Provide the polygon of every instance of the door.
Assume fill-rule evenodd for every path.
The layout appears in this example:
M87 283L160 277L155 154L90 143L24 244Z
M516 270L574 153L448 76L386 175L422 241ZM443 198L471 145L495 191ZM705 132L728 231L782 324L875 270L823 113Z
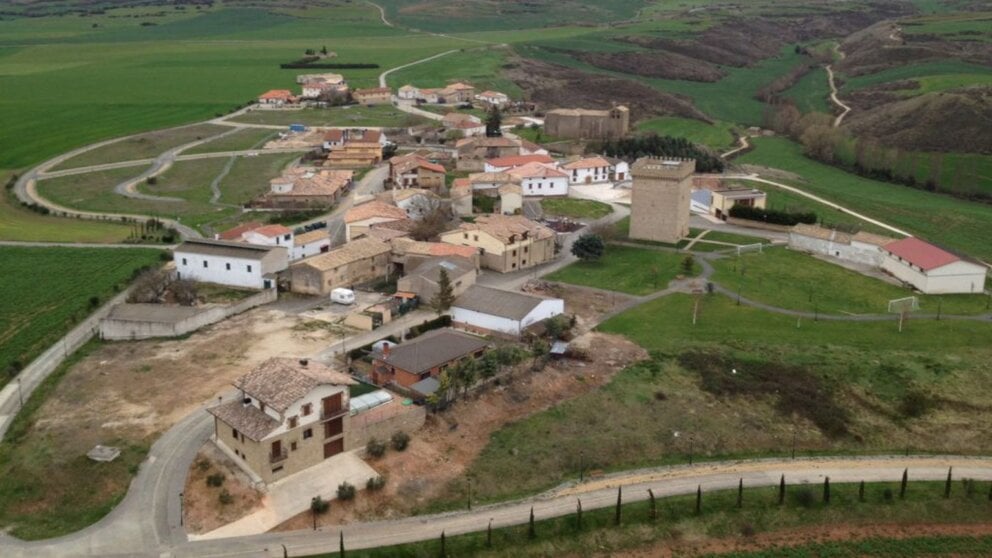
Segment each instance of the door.
M324 444L324 458L326 459L333 456L343 452L343 439L338 439Z
M340 413L342 409L342 393L338 393L322 399L322 409L324 418L330 417Z

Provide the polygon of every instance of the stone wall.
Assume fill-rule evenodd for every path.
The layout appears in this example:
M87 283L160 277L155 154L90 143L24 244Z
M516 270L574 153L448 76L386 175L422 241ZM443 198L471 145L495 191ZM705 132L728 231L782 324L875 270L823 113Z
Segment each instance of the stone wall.
M403 406L397 398L392 402L351 416L349 424L345 432L345 448L352 449L364 447L370 439L375 438L387 442L395 432L402 431L412 435L416 431L424 425L426 418L426 407L419 405L413 405Z

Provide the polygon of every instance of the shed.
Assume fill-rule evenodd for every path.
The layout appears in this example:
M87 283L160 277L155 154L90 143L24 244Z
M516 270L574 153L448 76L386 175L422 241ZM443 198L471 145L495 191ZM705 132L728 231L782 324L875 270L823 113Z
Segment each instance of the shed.
M457 299L451 310L452 321L460 327L479 332L499 333L514 336L518 336L527 328L534 324L564 313L564 301L560 299L548 299L518 292L506 291L474 284Z
M410 386L410 389L425 396L425 397L429 396L437 391L440 385L438 380L433 377L429 377L417 382Z

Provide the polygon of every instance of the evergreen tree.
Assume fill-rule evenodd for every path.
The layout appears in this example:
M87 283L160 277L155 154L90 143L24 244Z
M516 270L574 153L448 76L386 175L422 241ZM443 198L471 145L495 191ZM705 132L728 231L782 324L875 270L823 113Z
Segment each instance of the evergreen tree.
M951 493L952 481L952 467L949 467L945 484L945 488L944 497L949 498Z
M571 250L572 254L581 260L586 261L595 261L601 258L605 250L605 244L603 240L599 235L593 234L582 234L573 244Z
M532 539L536 538L535 518L534 513L533 507L531 507L530 512L528 528L528 538Z
M830 500L830 484L829 477L825 477L824 481L823 492L823 500L824 504L829 504Z
M502 116L499 107L494 106L493 108L489 110L486 120L486 137L498 137L502 136L501 126L502 124Z
M785 478L783 474L780 479L778 498L778 503L780 506L784 504L786 488Z
M615 524L619 526L621 524L622 514L622 487L618 487L617 499L615 513Z
M701 485L698 485L697 489L695 511L696 516L701 514L702 496Z
M739 481L737 501L737 507L742 509L743 501L743 477Z
M909 468L905 469L901 480L900 491L899 495L900 499L905 499L906 492L907 488L908 478L908 469Z
M438 290L434 297L430 301L431 306L439 316L450 309L455 300L453 289L450 279L446 269L441 266L438 284Z
M863 480L860 482L859 489L859 501L864 503L865 499L865 483Z

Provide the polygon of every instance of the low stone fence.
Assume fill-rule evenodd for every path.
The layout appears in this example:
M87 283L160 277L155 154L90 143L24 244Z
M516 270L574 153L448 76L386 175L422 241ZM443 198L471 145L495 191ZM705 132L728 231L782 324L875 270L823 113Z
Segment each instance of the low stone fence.
M261 305L276 301L278 295L276 289L267 289L231 305L202 308L167 306L156 304L117 304L99 324L99 333L102 340L138 340L165 337L176 337L184 335Z

